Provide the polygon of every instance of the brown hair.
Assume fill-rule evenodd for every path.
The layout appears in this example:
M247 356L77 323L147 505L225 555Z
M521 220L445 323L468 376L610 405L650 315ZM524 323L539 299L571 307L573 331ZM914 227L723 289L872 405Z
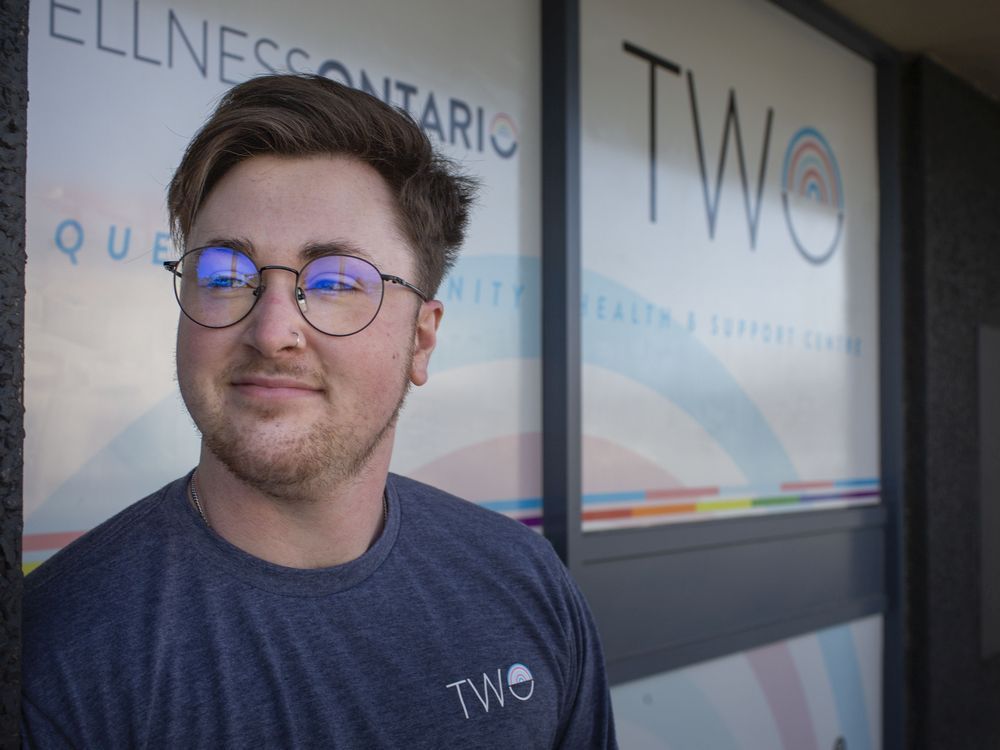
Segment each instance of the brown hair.
M419 286L432 296L453 264L462 241L477 181L459 171L453 162L436 153L427 137L409 115L368 94L317 75L278 74L253 78L230 89L189 145L170 183L167 200L174 246L183 249L196 216L208 194L227 171L241 161L256 155L305 156L320 154L349 154L372 166L385 180L396 201L400 229L414 250Z

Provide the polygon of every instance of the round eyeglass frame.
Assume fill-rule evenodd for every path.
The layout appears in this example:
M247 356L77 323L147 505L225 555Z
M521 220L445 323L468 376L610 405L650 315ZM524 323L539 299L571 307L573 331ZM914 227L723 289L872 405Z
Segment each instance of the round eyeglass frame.
M347 337L361 332L371 325L378 316L385 298L385 281L401 286L415 293L425 302L429 302L432 298L416 286L398 276L382 273L374 263L367 259L344 253L333 253L309 260L298 270L291 267L277 264L258 266L249 255L237 249L221 245L208 245L191 249L182 254L180 259L162 262L163 268L172 274L174 281L173 286L177 303L185 317L201 327L218 330L234 326L246 319L254 309L268 287L264 282L263 272L267 270L282 270L295 274L294 299L301 316L310 327L325 335L335 337ZM302 272L313 262L330 257L343 257L361 262L371 267L381 279L382 288L377 307L367 323L352 332L346 333L331 333L323 330L309 320L302 308L305 298L305 292L299 284ZM256 269L261 284L253 290L254 300L246 312L235 321L222 325L208 325L196 319L185 310L180 298L180 280L184 278L178 268L187 257L195 253L213 248L217 248L244 255Z

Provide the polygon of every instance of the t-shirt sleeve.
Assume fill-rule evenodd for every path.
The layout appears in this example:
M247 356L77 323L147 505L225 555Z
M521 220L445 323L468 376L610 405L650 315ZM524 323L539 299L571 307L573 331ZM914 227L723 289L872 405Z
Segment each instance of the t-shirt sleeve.
M570 615L575 636L572 643L575 671L575 690L569 690L565 698L563 718L557 747L564 750L597 749L617 750L618 746L616 738L612 708L603 653L595 622L583 595L564 567L560 565L569 594L570 606Z
M71 749L75 746L56 724L23 693L22 700L21 734L23 750L56 750Z

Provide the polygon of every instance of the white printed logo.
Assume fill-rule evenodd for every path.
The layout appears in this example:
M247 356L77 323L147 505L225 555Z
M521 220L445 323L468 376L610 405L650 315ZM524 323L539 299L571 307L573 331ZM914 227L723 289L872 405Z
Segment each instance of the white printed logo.
M505 697L508 692L512 696L519 701L527 701L532 697L534 689L534 682L533 677L528 667L520 663L515 663L508 668L506 678L506 691L502 679L502 668L497 668L495 685L489 673L482 673L482 693L472 679L464 679L445 685L448 689L455 688L464 715L467 720L470 716L468 706L464 697L463 690L464 686L468 686L476 697L486 713L490 712L492 692L494 708L498 703L501 708L505 706Z

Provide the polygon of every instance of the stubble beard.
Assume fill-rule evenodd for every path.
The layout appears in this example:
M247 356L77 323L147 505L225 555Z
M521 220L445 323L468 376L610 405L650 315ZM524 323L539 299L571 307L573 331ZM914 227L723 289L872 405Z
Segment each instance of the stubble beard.
M400 370L394 408L385 420L374 425L363 419L346 426L334 419L320 419L290 436L287 430L277 429L270 434L268 428L278 420L286 420L291 417L281 415L280 408L261 408L249 416L257 422L251 429L243 429L239 422L228 418L223 406L214 406L195 388L182 388L182 396L195 423L202 435L203 445L238 479L258 491L277 499L303 498L351 482L366 468L376 451L394 427L410 387L408 375L412 358L411 353ZM304 376L303 372L293 367L275 368L272 364L244 362L228 370L217 387L226 388L235 372L250 372L277 375ZM214 404L226 403L219 398Z

